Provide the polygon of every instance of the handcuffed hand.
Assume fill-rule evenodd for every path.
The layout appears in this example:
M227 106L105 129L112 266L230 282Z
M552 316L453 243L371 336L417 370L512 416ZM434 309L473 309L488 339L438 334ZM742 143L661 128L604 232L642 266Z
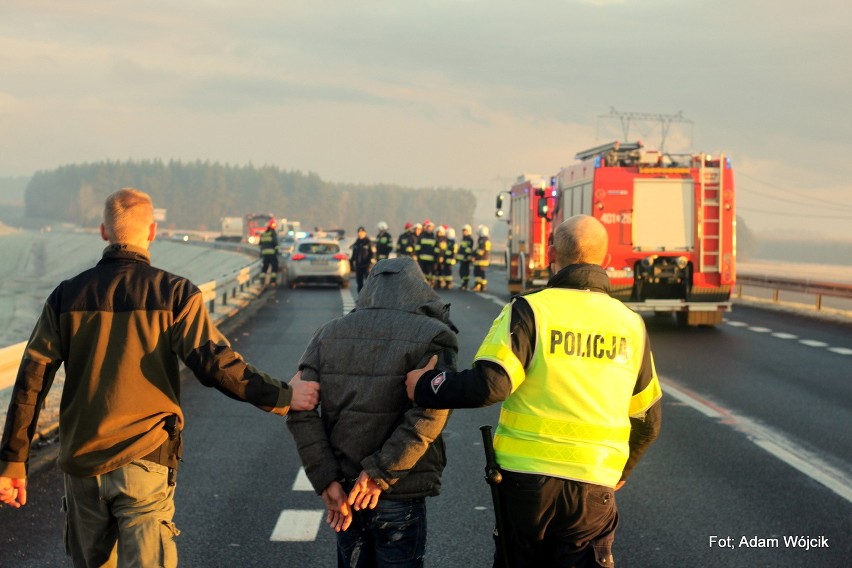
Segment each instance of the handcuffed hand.
M427 363L425 367L412 370L406 374L406 390L408 398L413 401L414 399L414 394L417 383L422 375L426 372L435 368L438 360L438 355L433 355Z
M339 532L347 530L353 519L351 510L347 501L347 496L340 483L336 481L332 481L322 493L322 498L328 512L326 522L335 532Z
M363 509L374 509L378 503L379 497L382 490L369 476L365 471L362 471L348 497L348 504L352 506L356 512Z
M290 406L292 411L300 411L311 410L316 407L319 402L319 383L310 381L302 381L301 376L301 371L298 371L292 378L289 383L292 390L291 402Z
M8 505L14 508L18 508L27 503L27 482L26 478L20 478L0 477L0 502Z

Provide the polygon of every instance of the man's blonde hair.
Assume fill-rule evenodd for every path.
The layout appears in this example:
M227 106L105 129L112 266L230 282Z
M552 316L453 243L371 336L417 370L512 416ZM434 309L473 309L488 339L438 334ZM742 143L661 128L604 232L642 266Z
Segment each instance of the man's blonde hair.
M608 237L606 229L600 221L590 215L577 215L565 220L555 229L553 237L553 244L556 254L556 259L560 266L568 266L572 264L602 264L607 255Z
M107 197L104 210L104 228L109 241L113 243L132 243L145 242L148 238L150 227L154 221L153 214L153 204L149 195L135 188L123 188Z

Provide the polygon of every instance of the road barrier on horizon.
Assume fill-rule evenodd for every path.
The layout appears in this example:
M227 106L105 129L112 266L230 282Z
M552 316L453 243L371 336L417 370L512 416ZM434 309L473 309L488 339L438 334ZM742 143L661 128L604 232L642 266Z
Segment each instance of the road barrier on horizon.
M218 323L240 311L235 298L253 284L262 279L261 264L257 247L240 244L223 242L195 241L186 241L187 246L200 246L225 250L245 254L254 258L247 266L198 285L212 318ZM0 348L0 392L13 386L27 341ZM176 238L174 242L185 242ZM228 308L233 304L233 309Z

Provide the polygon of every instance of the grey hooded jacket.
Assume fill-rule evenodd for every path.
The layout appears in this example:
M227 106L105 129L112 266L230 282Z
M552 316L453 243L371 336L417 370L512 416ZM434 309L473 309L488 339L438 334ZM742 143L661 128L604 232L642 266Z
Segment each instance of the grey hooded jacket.
M373 268L352 312L325 325L316 332L299 363L303 380L321 382L319 411L291 412L286 422L294 437L309 480L319 495L333 481L340 481L348 491L347 482L354 481L363 470L383 489L383 498L400 500L437 495L440 490L441 474L446 462L444 443L440 435L449 417L449 411L415 407L406 397L405 376L407 371L423 366L434 353L439 355L438 368L452 370L456 368L458 345L455 328L449 319L449 308L427 284L416 262L407 257L379 261Z

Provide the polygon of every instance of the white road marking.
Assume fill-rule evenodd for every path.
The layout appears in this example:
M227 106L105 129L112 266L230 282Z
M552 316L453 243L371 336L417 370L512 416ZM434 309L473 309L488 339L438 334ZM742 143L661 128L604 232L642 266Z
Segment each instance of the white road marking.
M292 491L313 491L313 487L310 482L306 474L304 467L300 467L298 471L297 475L292 487Z
M306 542L315 541L325 511L321 510L284 510L280 514L269 541Z
M356 302L351 289L345 289L341 288L340 292L343 305L342 308L342 313L345 315L349 313L355 306Z
M771 428L761 425L746 417L737 415L666 379L663 389L665 393L690 406L709 417L718 419L723 424L730 426L746 435L754 444L814 480L823 485L848 501L852 503L852 476L826 462L818 456L806 450Z
M788 333L780 332L775 332L777 333L772 333L772 336L777 338L784 339L797 339L798 337L797 335Z
M744 327L751 331L758 333L771 333L772 336L781 339L798 339L798 335L784 332L773 332L768 328L760 326L751 326L747 323L743 322L729 320L725 319L724 322L733 327ZM852 349L844 347L829 347L829 344L822 341L809 339L799 339L799 343L807 346L821 348L827 348L827 350L840 355L852 355Z
M503 299L487 293L483 293L477 292L477 295L488 300L489 300L502 307L506 305L507 302Z

